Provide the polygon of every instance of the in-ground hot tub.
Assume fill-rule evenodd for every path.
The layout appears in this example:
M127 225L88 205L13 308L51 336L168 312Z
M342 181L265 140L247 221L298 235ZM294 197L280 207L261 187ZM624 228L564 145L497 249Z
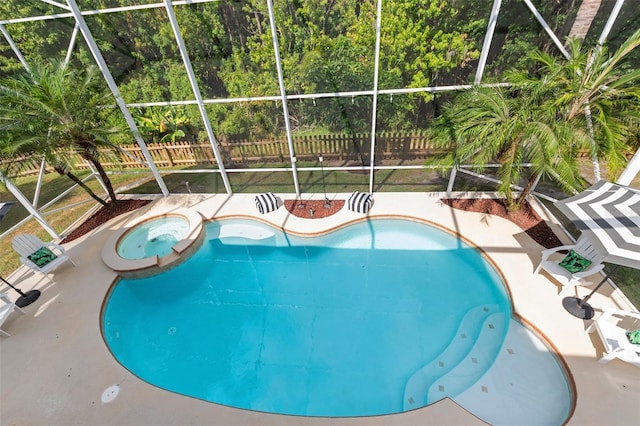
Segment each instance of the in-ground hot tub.
M146 215L136 219L114 234L103 247L102 256L104 263L120 275L127 278L137 278L151 276L166 270L180 263L186 259L201 246L204 236L203 218L197 211L183 208L165 214L157 215Z
M139 224L127 231L119 241L117 247L117 252L119 256L125 259L141 259L156 255L160 257L166 256L172 252L172 247L180 241L185 238L189 230L189 222L187 218L183 216L173 215L164 215Z

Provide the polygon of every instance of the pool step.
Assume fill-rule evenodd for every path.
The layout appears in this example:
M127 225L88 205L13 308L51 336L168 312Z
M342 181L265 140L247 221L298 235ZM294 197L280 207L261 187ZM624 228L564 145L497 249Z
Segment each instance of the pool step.
M427 395L427 402L432 403L447 397L454 397L465 390L471 385L481 378L482 376L494 362L502 344L508 325L508 318L504 313L500 312L491 315L484 321L482 329L476 343L468 354L460 363L439 379L429 388Z
M443 352L413 374L405 387L403 406L405 411L424 406L433 401L429 396L429 390L436 381L446 390L456 388L448 385L448 383L442 384L440 380L466 360L474 365L480 370L480 374L486 370L486 363L480 363L477 355L469 357L477 342L483 335L484 329L490 329L486 322L493 314L500 313L499 306L495 304L479 305L469 310L464 316L452 341ZM504 330L504 326L498 327L493 326L496 331Z
M219 230L219 234L213 237L220 239L241 238L249 240L264 240L275 236L275 233L265 227L243 224L223 224Z

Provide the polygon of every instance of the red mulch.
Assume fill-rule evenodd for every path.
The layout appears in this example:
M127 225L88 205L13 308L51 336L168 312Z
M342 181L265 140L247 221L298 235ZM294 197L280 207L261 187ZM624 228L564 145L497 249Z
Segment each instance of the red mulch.
M62 241L62 243L67 243L76 239L84 235L95 228L120 215L137 209L149 204L152 200L119 200L115 204L111 202L109 208L102 207L89 218L75 229L67 236Z
M513 212L509 212L504 203L499 200L481 198L483 199L443 199L442 202L447 205L462 210L490 214L498 216L509 220L520 227L528 235L539 244L546 248L553 248L563 244L546 223L542 220L528 202L520 210Z
M312 219L324 218L332 215L336 213L344 207L345 201L343 200L330 200L329 207L325 207L325 200L285 200L284 203L286 209L292 214L298 217ZM311 216L311 212L313 209L313 216Z

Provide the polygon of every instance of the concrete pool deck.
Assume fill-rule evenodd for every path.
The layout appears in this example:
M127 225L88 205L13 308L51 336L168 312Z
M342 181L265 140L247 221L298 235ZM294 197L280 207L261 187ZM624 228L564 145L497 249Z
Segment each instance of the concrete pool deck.
M208 219L235 216L252 217L300 234L321 233L367 216L344 209L325 219L304 219L293 216L282 207L274 212L262 215L257 212L252 194L223 195L173 195L158 200L147 207L114 219L102 227L64 246L77 265L63 265L53 276L53 282L22 267L6 279L24 291L37 288L42 291L41 297L25 309L26 315L12 315L2 326L12 337L0 339L0 425L48 425L175 425L198 424L241 425L438 425L486 424L449 400L402 414L364 418L307 418L259 413L222 406L165 391L142 381L119 364L109 352L100 332L100 313L105 298L117 275L101 261L101 251L109 238L137 217L148 212L160 214L190 206ZM575 407L566 424L595 425L635 425L640 414L640 369L616 359L605 365L595 362L602 354L602 346L596 335L585 333L590 323L571 316L562 307L558 285L542 274L533 275L543 249L514 224L498 217L452 209L441 203L442 193L376 193L369 217L390 216L414 217L430 222L460 235L484 251L506 279L516 315L548 340L567 366L575 392ZM599 307L609 306L627 310L634 309L621 292L606 284L590 301L598 316ZM102 403L103 392L112 385L119 385L119 394L111 403ZM350 194L329 194L332 199L346 199ZM559 237L569 244L569 239L557 228ZM579 286L578 291L583 296L590 290ZM294 199L286 194L277 194L283 199ZM521 424L532 424L523 418Z

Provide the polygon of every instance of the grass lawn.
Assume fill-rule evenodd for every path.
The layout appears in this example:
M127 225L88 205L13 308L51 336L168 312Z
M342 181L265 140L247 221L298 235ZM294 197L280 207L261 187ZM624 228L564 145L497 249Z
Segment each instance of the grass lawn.
M57 232L61 234L90 210L99 205L84 190L77 188L41 212L44 217ZM51 241L52 237L32 218L18 229L3 237L0 247L0 276L6 276L20 266L19 256L13 250L11 246L11 240L16 233L33 233L45 241ZM43 206L74 185L68 178L50 172L43 179L44 183L40 191L38 206ZM20 203L16 203L6 215L0 223L0 233L3 233L28 216L28 212ZM15 179L13 182L29 200L33 200L36 189L37 176ZM110 177L115 188L133 183L142 176L138 174L117 174ZM0 202L16 201L12 194L3 187L0 196ZM95 179L90 179L87 183L97 194L103 195L103 190ZM82 178L86 177L88 173L78 174Z
M444 177L435 171L407 169L403 170L379 170L375 172L374 192L423 192L446 191L449 177ZM339 193L369 190L369 171L338 171L337 170L298 171L298 178L301 195L312 193ZM227 169L231 188L234 193L258 193L270 191L277 193L296 193L291 172L282 167L282 171L256 173L248 172L235 172L231 169ZM171 193L226 193L223 181L219 173L194 173L194 168L184 168L162 177ZM474 179L466 178L464 174L459 173L453 191L495 191L496 185ZM125 192L129 193L141 194L160 193L154 180ZM299 162L297 167L318 167L319 163L309 163ZM275 164L263 166L276 168ZM423 164L421 160L414 164Z

